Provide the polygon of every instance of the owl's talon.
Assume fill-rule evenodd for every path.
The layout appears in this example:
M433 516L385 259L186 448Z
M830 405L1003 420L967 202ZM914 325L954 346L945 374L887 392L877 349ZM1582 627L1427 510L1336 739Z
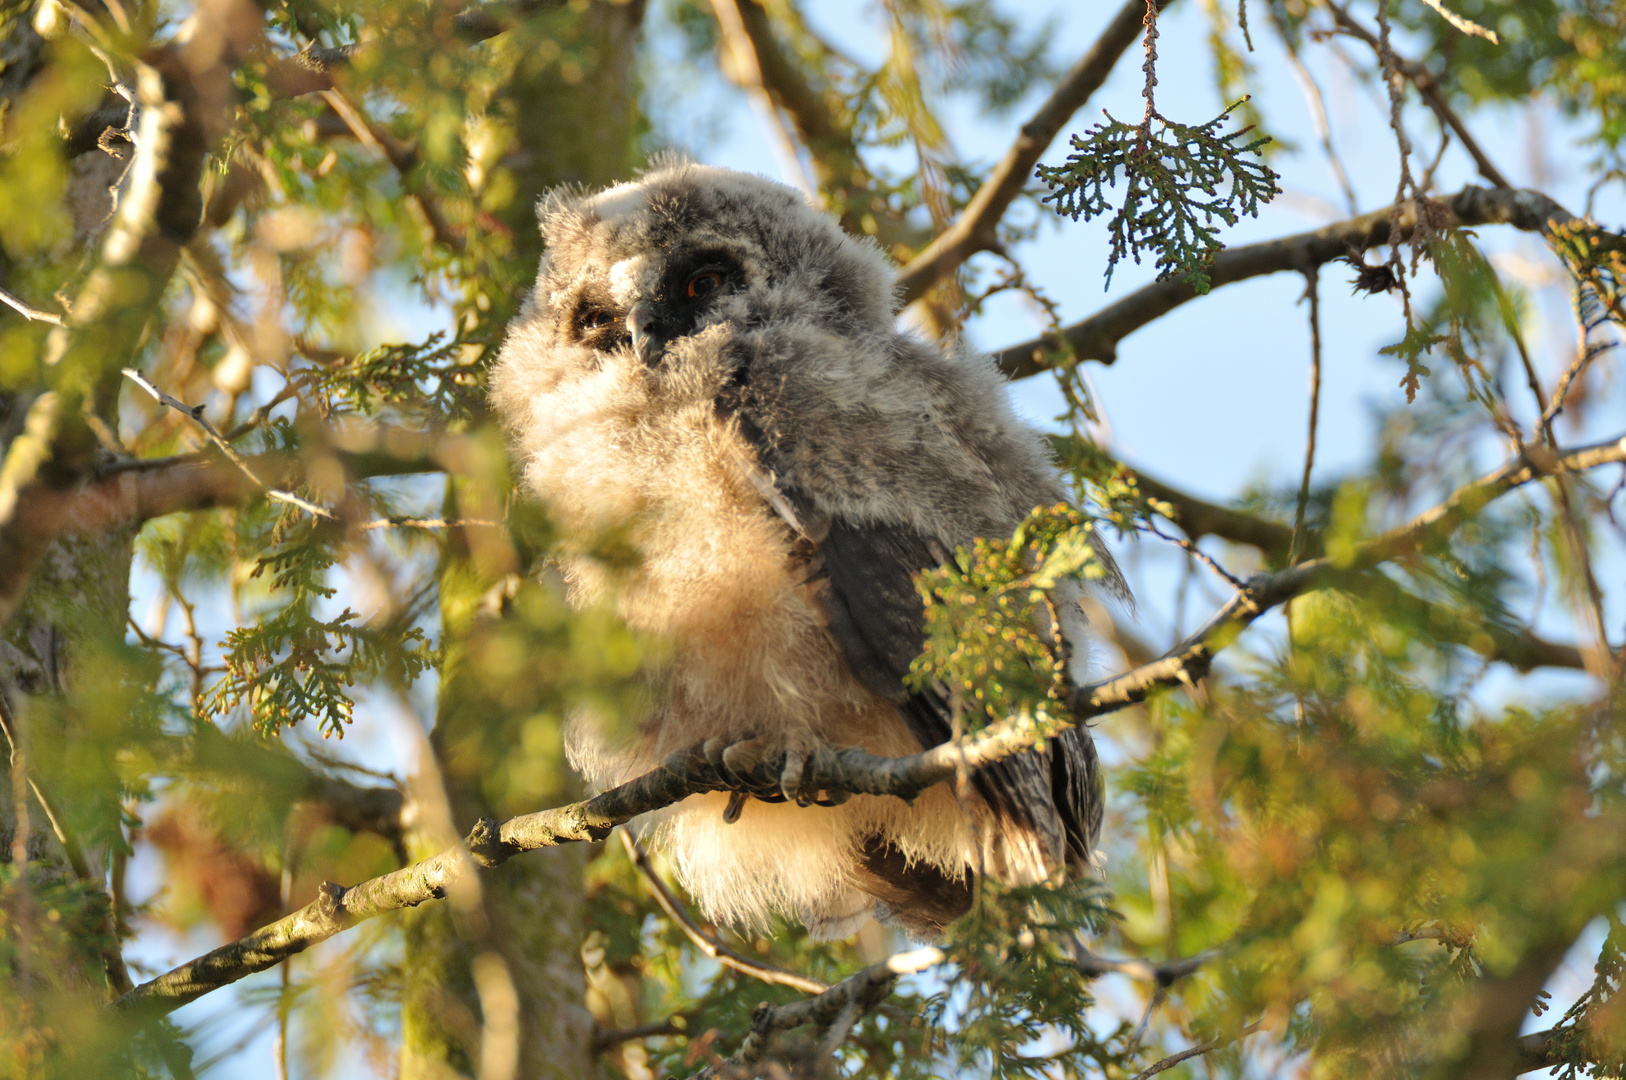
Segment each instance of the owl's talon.
M754 786L750 775L760 762L760 755L750 743L741 742L727 746L721 753L721 769L733 782L736 787L749 789Z
M734 824L739 818L748 796L744 791L735 790L731 792L723 814L723 820L725 824Z
M780 789L787 801L794 801L800 806L807 806L808 802L802 790L804 771L808 756L804 753L793 749L787 751L780 775Z

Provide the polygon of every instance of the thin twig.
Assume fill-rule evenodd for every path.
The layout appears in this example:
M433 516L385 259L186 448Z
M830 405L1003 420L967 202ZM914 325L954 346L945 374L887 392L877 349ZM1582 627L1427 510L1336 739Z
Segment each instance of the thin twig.
M1156 536L1185 550L1189 555L1202 562L1211 570L1238 590L1246 589L1246 583L1226 570L1215 560L1200 549L1195 543L1188 539L1174 536L1164 532L1154 524L1148 524L1147 529Z
M418 206L438 243L454 251L462 251L466 242L447 221L437 199L425 190L415 172L418 162L417 149L402 144L382 126L375 123L340 88L321 90L321 95L362 145L384 157L397 170L408 198Z
M63 318L53 313L32 307L8 291L0 288L0 302L10 307L31 321L45 322L60 327L65 325Z
M619 834L630 859L649 885L659 905L701 951L726 966L767 983L788 986L813 995L829 990L831 984L787 969L753 960L731 949L707 933L688 913L655 872L646 853L626 828L622 828Z
M1593 343L1591 337L1592 331L1610 324L1609 313L1598 300L1595 290L1589 283L1577 282L1575 293L1575 304L1578 328L1577 355L1556 384L1552 399L1539 420L1543 426L1549 425L1562 411L1572 391L1594 359L1618 346L1618 339Z
M1332 133L1321 89L1285 33L1280 33L1291 69L1310 110L1311 117L1330 169L1344 196L1350 214L1358 213L1358 201L1347 173L1332 141ZM1281 31L1275 4L1267 8Z
M1319 409L1322 375L1322 349L1319 310L1318 269L1306 271L1306 286L1304 296L1309 302L1309 327L1311 339L1311 354L1307 443L1296 506L1292 538L1288 556L1288 565L1294 565L1303 551L1307 507L1317 443Z
M1454 133L1473 159L1481 175L1499 188L1512 188L1511 184L1490 159L1445 97L1435 76L1421 65L1400 57L1390 49L1380 35L1375 35L1352 17L1344 6L1334 2L1328 4L1340 29L1364 42L1382 57L1387 51L1394 71L1403 76L1417 88L1424 101L1442 123Z
M1208 1053L1220 1047L1254 1032L1260 1029L1262 1022L1256 1022L1239 1030L1236 1035L1226 1038L1217 1038L1188 1049L1159 1061L1137 1075L1133 1080L1146 1080L1185 1061Z
M929 946L912 951L896 954L853 975L816 996L776 1007L763 1003L754 1011L751 1030L734 1056L698 1072L693 1080L717 1080L738 1075L739 1071L763 1060L775 1035L812 1023L828 1029L844 1021L850 1025L862 1013L877 1006L888 996L899 977L924 971L943 962L945 956L939 949Z
M1499 37L1495 32L1451 11L1439 0L1422 0L1451 25L1465 34L1482 37L1494 44L1499 44Z
M211 442L252 482L271 498L294 506L314 516L329 520L336 520L335 516L324 508L284 491L271 488L256 474L248 461L231 446L229 442L205 416L203 405L190 406L159 389L138 372L130 368L123 368L122 373L151 395L155 400L189 417L200 426Z
M503 523L497 520L474 518L453 519L421 518L402 516L393 516L360 523L357 527L364 530L372 530L390 528L407 528L430 529L476 527L503 528Z

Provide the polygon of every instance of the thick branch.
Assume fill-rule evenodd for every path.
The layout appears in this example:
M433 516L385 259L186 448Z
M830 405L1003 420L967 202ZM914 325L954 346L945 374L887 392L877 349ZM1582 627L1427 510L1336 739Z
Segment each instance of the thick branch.
M1140 37L1147 8L1146 0L1127 0L1086 54L1069 71L1036 113L1022 126L1014 143L954 222L901 270L898 281L904 303L911 303L977 253L997 247L997 227L1005 212L1027 184L1040 158L1071 117L1101 87L1122 55Z
M1441 1074L1468 1080L1500 1080L1528 1069L1529 1056L1524 1039L1518 1036L1519 1027L1541 990L1563 959L1571 944L1569 937L1554 937L1529 949L1516 967L1504 976L1484 979L1462 1030L1464 1049L1454 1068Z
M1213 288L1264 275L1287 271L1307 271L1352 253L1389 243L1391 209L1387 208L1318 229L1266 242L1224 249L1216 255L1210 275ZM1078 360L1093 360L1110 365L1117 359L1116 347L1123 338L1198 296L1184 280L1166 280L1147 285L1081 321L1064 328L1060 335ZM1527 232L1547 232L1550 222L1566 225L1580 220L1540 192L1521 189L1487 189L1471 186L1438 202L1449 210L1458 226L1507 224ZM1047 335L995 353L997 365L1010 379L1024 378L1043 372L1065 358L1059 342ZM1416 222L1416 204L1406 203L1400 216L1401 241L1411 234Z

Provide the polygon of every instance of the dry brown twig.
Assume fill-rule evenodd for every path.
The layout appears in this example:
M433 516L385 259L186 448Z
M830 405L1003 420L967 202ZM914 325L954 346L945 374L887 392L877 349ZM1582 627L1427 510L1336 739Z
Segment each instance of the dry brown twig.
M1262 1023L1256 1022L1241 1029L1233 1036L1211 1040L1160 1060L1135 1076L1133 1080L1146 1080L1183 1062L1205 1054L1244 1037L1260 1029Z
M1453 132L1473 159L1480 174L1498 188L1512 188L1511 184L1494 164L1445 97L1437 79L1425 66L1401 57L1387 46L1381 35L1375 35L1351 16L1345 7L1330 1L1328 5L1340 30L1366 44L1381 57L1386 53L1392 62L1393 73L1402 76L1416 87L1424 102L1434 113L1444 127Z

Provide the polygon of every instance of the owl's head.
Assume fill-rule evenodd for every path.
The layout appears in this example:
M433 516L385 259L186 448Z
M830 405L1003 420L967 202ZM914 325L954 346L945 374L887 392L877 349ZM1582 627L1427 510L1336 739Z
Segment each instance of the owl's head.
M874 331L892 324L895 291L893 273L875 246L846 236L832 218L814 209L796 190L758 176L684 162L662 165L635 180L594 194L556 193L539 208L546 250L526 320L544 331L553 346L574 346L599 353L628 349L646 366L657 368L673 344L724 322L741 330L770 323L801 322L831 333Z

